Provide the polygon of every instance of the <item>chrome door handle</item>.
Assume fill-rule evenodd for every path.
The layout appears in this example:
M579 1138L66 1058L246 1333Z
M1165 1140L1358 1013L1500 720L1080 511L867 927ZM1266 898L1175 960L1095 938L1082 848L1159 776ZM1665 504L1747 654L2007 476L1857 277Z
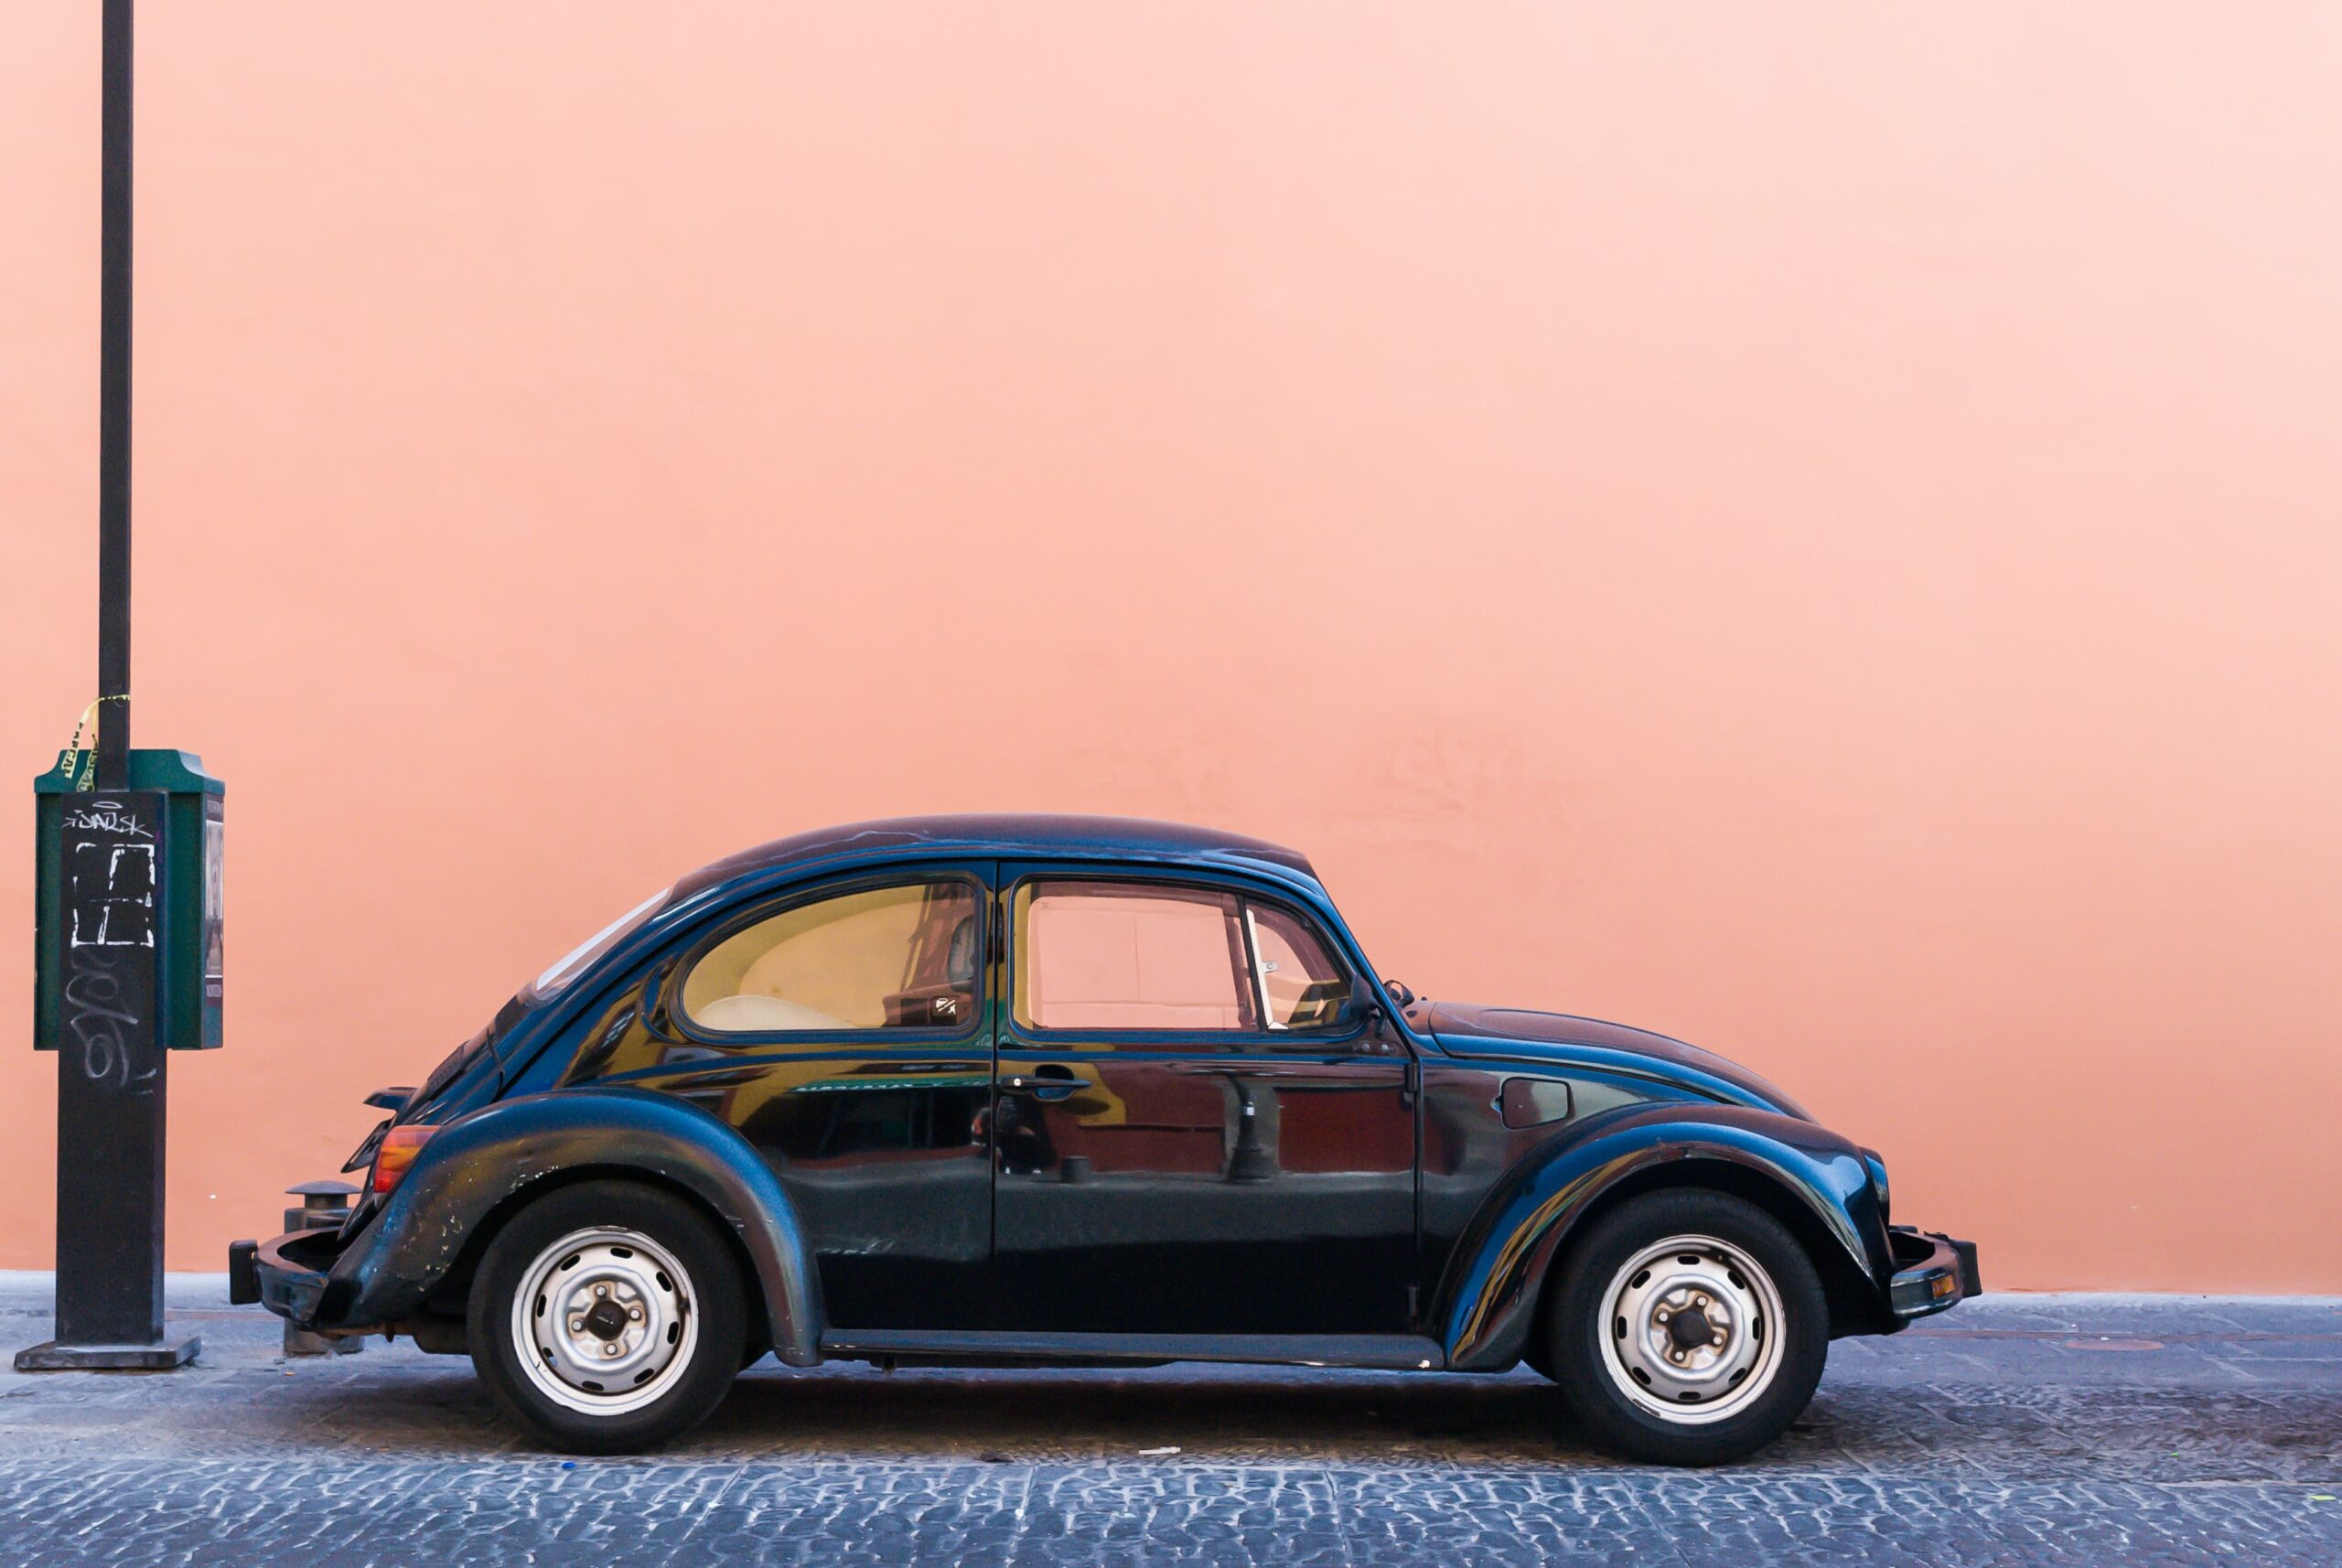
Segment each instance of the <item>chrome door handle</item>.
M1005 1076L998 1080L998 1086L1004 1090L1026 1094L1046 1101L1065 1099L1085 1086L1079 1078L1016 1074Z

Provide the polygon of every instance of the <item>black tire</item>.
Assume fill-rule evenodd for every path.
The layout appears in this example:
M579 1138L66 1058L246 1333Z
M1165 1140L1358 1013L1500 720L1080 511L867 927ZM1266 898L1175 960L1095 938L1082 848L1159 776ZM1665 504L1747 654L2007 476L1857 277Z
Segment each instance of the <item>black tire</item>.
M1646 1463L1689 1466L1730 1463L1749 1456L1780 1436L1809 1404L1825 1366L1829 1341L1828 1301L1814 1265L1799 1241L1776 1219L1740 1197L1698 1189L1660 1190L1628 1200L1598 1219L1557 1263L1560 1271L1547 1293L1544 1356L1553 1379L1595 1445L1613 1455ZM1657 1294L1679 1264L1696 1281L1703 1273L1722 1273L1717 1306L1685 1307L1680 1296ZM1686 1373L1684 1384L1671 1383L1661 1357L1714 1355L1715 1372ZM1670 1250L1669 1256L1625 1275L1660 1243L1692 1237L1720 1245ZM1707 1374L1722 1378L1738 1362L1750 1369L1730 1381L1692 1388L1690 1379ZM1662 1325L1670 1309L1697 1341L1688 1348ZM1640 1329L1654 1352L1629 1337L1629 1316L1644 1308ZM1765 1283L1778 1294L1778 1312L1761 1300ZM1704 1314L1718 1314L1712 1353L1704 1337L1712 1326ZM1657 1382L1635 1364L1659 1367ZM1753 1262L1758 1275L1734 1265Z
M654 1187L625 1181L592 1181L561 1188L522 1208L491 1241L473 1283L467 1311L474 1367L501 1411L536 1439L557 1451L597 1455L636 1453L657 1447L697 1425L718 1407L742 1364L747 1341L746 1293L735 1254L712 1222L689 1202ZM619 1241L598 1240L567 1267L591 1271L595 1255L608 1254L610 1268L642 1270L644 1323L673 1327L629 1349L622 1337L603 1348L613 1357L664 1357L631 1388L569 1380L551 1345L541 1347L538 1370L524 1365L514 1304L540 1271L552 1250L582 1233L618 1234ZM561 1291L550 1283L532 1294L531 1339L545 1338L546 1303ZM596 1344L591 1328L564 1337L562 1347ZM658 1251L681 1269L681 1278L656 1264ZM592 1409L606 1397L619 1409ZM618 1300L632 1287L621 1279Z

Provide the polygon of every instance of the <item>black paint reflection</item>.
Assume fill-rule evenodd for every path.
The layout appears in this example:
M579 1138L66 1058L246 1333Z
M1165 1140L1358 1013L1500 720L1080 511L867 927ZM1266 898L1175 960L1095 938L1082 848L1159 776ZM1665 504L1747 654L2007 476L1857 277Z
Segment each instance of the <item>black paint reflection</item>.
M1413 1120L1401 1059L1234 1055L1217 1044L1196 1054L1100 1050L1036 1055L1028 1043L1004 1048L997 1073L998 1174L994 1202L998 1326L1029 1331L1320 1333L1403 1331L1413 1262Z

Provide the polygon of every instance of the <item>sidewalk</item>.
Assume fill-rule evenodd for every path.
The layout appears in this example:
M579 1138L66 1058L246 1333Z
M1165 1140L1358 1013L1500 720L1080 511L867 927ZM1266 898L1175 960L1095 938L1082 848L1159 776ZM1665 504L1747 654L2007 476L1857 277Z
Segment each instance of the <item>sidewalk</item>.
M1565 1426L1549 1387L1527 1372L1499 1379L1178 1366L1144 1372L751 1371L711 1424L660 1456L569 1462L528 1450L490 1411L465 1361L372 1340L358 1356L284 1360L274 1318L226 1305L221 1276L172 1276L172 1318L204 1339L199 1364L177 1374L0 1374L0 1562L10 1564L298 1563L316 1568L487 1563L1311 1563L1368 1565L1597 1563L2126 1564L2342 1563L2342 1301L1998 1295L1890 1340L1841 1341L1807 1422L1756 1463L1722 1471L1671 1472L1619 1466L1592 1455ZM10 1350L48 1337L48 1277L0 1272L0 1321Z

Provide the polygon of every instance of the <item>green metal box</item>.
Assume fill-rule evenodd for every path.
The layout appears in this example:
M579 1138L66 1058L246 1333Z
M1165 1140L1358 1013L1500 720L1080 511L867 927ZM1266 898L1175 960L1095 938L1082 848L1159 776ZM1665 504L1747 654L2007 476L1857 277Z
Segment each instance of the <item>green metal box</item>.
M174 749L134 749L129 756L129 790L162 796L161 831L156 837L151 931L156 961L155 1004L159 1042L168 1049L215 1049L222 1044L222 862L224 781L204 770L199 757ZM68 810L96 800L91 781L91 753L60 753L58 766L37 778L36 1049L57 1050L61 1041L67 931L80 913L67 908L66 822Z

